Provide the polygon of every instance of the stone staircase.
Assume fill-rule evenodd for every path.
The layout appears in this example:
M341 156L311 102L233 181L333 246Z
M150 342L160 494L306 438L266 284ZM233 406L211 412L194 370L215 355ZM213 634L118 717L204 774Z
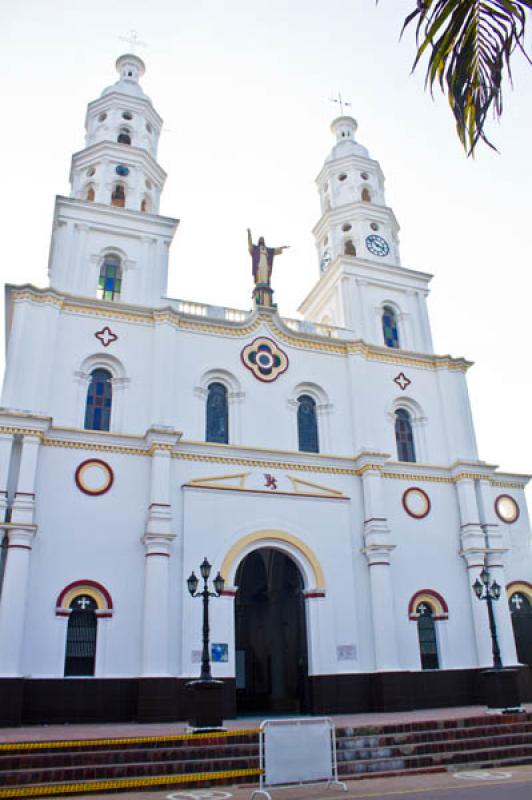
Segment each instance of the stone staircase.
M111 792L130 790L174 788L178 790L193 786L232 785L239 783L256 784L260 773L258 759L258 731L253 728L193 736L183 735L0 744L0 798L23 798ZM373 726L337 728L337 756L339 777L344 780L465 768L498 767L532 762L532 714L508 714Z

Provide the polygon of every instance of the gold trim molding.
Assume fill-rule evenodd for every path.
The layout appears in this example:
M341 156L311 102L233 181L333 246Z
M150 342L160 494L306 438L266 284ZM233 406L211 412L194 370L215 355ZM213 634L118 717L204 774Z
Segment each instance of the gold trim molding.
M243 537L230 548L223 561L220 572L227 583L233 570L235 563L244 550L251 544L263 542L275 541L287 544L301 553L310 565L313 573L315 591L325 591L325 577L319 561L309 546L293 535L277 530L266 529L255 532Z
M313 333L303 336L294 332L273 314L258 313L246 324L231 321L215 322L206 318L194 319L169 307L159 309L143 308L112 307L111 302L103 305L101 301L64 296L49 290L41 290L28 285L17 287L10 285L7 289L14 302L28 300L35 303L54 305L63 311L86 316L98 317L152 325L159 322L169 323L179 329L239 338L247 337L256 332L264 322L277 338L290 346L343 356L358 354L369 360L424 369L443 369L466 372L472 363L463 358L397 351L393 353L386 348L372 345L360 340L344 339L333 339Z

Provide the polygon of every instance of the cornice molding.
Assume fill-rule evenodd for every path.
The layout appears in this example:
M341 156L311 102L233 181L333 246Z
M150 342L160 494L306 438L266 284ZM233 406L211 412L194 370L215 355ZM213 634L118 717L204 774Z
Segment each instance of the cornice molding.
M276 313L266 313L264 309L253 311L246 321L211 320L181 313L170 306L156 308L109 302L66 294L50 288L40 289L29 284L19 286L6 285L7 302L28 301L55 305L65 312L152 325L156 323L169 323L180 329L195 331L200 333L243 338L254 334L264 322L278 340L293 347L341 356L360 355L368 360L423 369L446 369L452 371L466 372L473 363L462 358L454 358L449 355L441 356L394 349L368 344L362 340L336 339L311 333L293 332Z

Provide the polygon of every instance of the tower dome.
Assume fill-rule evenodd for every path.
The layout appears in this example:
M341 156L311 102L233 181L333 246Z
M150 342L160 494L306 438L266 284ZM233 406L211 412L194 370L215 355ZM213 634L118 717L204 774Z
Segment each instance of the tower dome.
M124 54L118 58L115 65L116 69L120 76L119 80L110 86L106 87L102 92L102 97L114 91L129 95L148 99L139 83L139 79L145 74L145 65L141 58L133 54Z
M336 137L336 142L325 161L330 161L353 155L369 158L369 153L367 148L355 141L355 134L358 127L357 121L352 116L340 116L333 120L331 124L331 130Z

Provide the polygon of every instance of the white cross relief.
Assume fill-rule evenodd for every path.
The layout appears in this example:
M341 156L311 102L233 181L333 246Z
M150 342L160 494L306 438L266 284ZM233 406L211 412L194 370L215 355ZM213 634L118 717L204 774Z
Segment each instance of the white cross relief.
M511 601L513 606L518 610L520 610L523 604L523 599L520 595L516 594L512 597Z
M429 611L430 610L426 603L422 603L418 606L417 610L418 614L423 614Z
M89 606L90 606L90 601L89 599L85 597L81 597L81 598L77 600L77 604L84 610Z
M407 378L403 372L400 372L393 380L399 387L403 392L411 384L411 380Z

